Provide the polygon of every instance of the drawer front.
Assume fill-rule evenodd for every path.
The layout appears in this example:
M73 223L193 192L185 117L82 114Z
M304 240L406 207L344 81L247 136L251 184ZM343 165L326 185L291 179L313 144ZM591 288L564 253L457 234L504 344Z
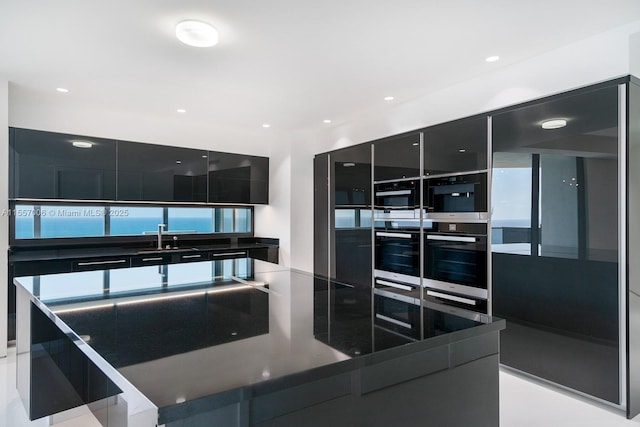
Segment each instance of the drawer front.
M246 250L224 250L226 251L213 252L209 254L209 260L217 260L237 258L245 258L248 256Z
M125 268L130 267L130 257L110 257L108 258L93 259L89 259L78 261L72 261L72 271L84 271L108 269Z
M208 258L207 253L198 252L195 252L191 253L179 254L176 260L176 262L183 263L187 262L191 262L208 261Z
M40 275L41 274L66 273L72 271L71 260L48 260L46 261L27 261L15 262L13 266L13 277Z
M135 256L131 257L131 267L136 267L152 265L159 265L172 263L172 254L148 254L144 255Z

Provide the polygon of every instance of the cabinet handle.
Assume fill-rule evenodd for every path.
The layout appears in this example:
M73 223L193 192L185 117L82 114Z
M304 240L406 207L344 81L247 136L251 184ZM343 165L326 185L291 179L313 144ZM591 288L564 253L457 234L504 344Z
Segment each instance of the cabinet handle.
M246 252L230 252L228 253L220 253L212 254L212 256L216 257L223 256L240 255L246 255Z
M145 262L156 261L160 261L164 259L161 257L154 257L152 258L143 258L142 261Z
M199 258L203 255L199 254L196 254L198 255L184 255L181 257L182 259Z
M129 260L123 259L121 260L114 260L104 261L84 262L78 262L78 266L102 265L111 264L118 264L127 262Z

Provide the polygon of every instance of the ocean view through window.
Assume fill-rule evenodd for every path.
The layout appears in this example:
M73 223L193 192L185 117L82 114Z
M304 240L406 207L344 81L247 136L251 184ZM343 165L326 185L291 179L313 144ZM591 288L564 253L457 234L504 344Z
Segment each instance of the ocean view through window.
M13 236L15 240L85 237L128 236L157 233L158 224L166 224L166 233L194 234L203 233L250 233L252 229L252 207L165 207L66 205L49 205L17 204L9 213L13 222Z

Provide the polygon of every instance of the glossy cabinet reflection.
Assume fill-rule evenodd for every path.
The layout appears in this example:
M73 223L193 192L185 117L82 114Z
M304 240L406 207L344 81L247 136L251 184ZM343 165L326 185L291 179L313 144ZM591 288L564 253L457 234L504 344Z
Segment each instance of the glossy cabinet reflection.
M614 403L620 404L618 246L618 86L612 86L595 90L557 97L493 116L492 246L493 256L493 313L507 319L509 326L501 338L501 363ZM565 118L566 126L546 130L542 125L546 120Z
M235 203L268 204L269 198L269 159L265 157L243 155L210 151L208 155L208 201L212 203Z
M202 150L120 141L118 145L118 200L149 201L185 201L206 202L206 182L207 152Z
M437 175L482 170L486 170L488 161L487 144L487 116L464 119L430 127L424 130L424 175Z
M421 133L417 132L406 135L387 138L373 143L374 149L374 181L390 180L415 177L421 176L420 169L420 147Z
M112 140L15 128L10 128L10 198L96 200L113 200L116 196L116 142Z
M364 144L338 151L330 154L330 186L333 218L333 233L331 249L332 264L334 268L334 278L339 281L357 286L364 289L369 289L371 282L372 263L371 250L371 223L372 219L371 200L371 144Z

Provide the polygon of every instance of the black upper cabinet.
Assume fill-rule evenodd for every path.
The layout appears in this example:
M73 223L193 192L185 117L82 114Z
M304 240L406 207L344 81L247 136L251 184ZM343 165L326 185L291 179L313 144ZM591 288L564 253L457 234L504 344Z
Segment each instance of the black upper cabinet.
M207 151L194 149L120 141L118 145L118 172L117 199L129 201L148 201L207 202L206 180L207 168Z
M116 142L112 140L16 128L10 128L10 166L12 171L10 175L11 198L106 200L114 200L115 194Z
M424 129L424 175L435 175L482 170L486 170L488 162L487 137L487 117L478 117L458 120Z
M377 181L399 179L416 177L420 177L420 145L421 133L417 132L406 135L387 138L373 143L374 147L374 180Z
M268 204L269 188L269 159L265 157L251 156L210 151L208 163L208 180L209 184L208 199L209 203L237 203Z

